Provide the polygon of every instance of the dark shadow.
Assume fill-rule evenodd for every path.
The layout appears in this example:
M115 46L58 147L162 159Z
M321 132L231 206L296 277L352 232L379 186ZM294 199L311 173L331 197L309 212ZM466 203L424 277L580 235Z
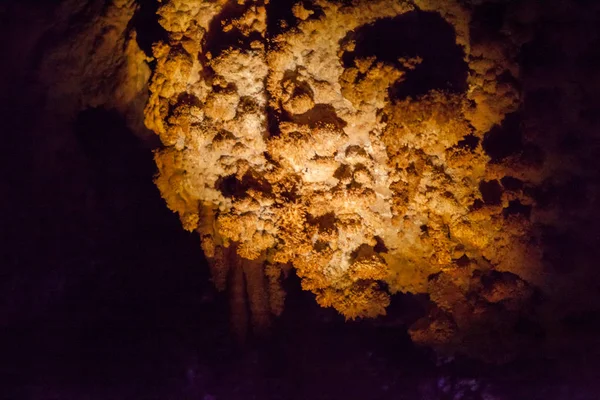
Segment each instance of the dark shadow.
M423 95L433 90L440 90L455 93L463 93L467 88L468 65L464 60L464 51L456 42L456 34L452 25L435 12L412 11L393 18L382 19L372 24L363 26L350 33L343 41L351 39L356 41L355 51L344 53L342 57L343 63L346 68L354 67L354 59L376 56L377 60L392 64L403 70L405 69L397 59L401 58L421 57L424 61L413 70L407 72L405 79L390 88L390 98L399 100Z
M117 182L128 177L135 178L153 175L155 168L150 154L143 151L139 140L126 126L125 120L115 111L98 108L92 108L83 111L78 114L75 121L75 134L83 152L95 171L109 179Z
M472 134L470 134L465 136L457 143L457 147L471 151L475 150L479 144L480 143L480 139L476 136Z
M183 231L178 217L167 208L152 180L155 170L151 153L143 148L118 114L102 109L88 109L78 114L74 126L78 157L72 159L69 174L55 178L57 182L71 182L63 186L69 191L46 192L43 201L26 211L37 219L36 226L21 227L29 231L22 237L30 237L35 250L23 259L29 283L18 288L25 292L38 288L31 295L47 299L38 312L20 310L19 319L12 322L11 330L0 330L3 361L14 366L6 370L16 388L27 389L39 385L83 388L73 397L88 398L90 387L98 385L111 391L129 384L141 398L168 397L163 391L181 391L186 384L185 375L178 371L196 357L208 360L215 354L214 344L227 342L227 306L215 301L208 307L211 290L207 266L196 236ZM89 179L85 181L76 179L75 170L85 172ZM25 392L17 392L13 398L31 398ZM151 383L140 386L138 380ZM57 134L48 129L44 134ZM208 348L201 343L213 343ZM32 236L31 229L40 233Z
M376 240L376 244L374 247L374 251L377 253L388 253L389 250L385 244L385 243L381 237L377 236L375 236L374 239Z
M312 128L315 128L319 126L330 125L338 129L344 128L347 124L344 120L338 117L334 107L329 104L316 104L312 109L303 114L298 114L291 116L290 120L298 124L307 125Z
M214 187L221 192L226 198L241 198L246 196L247 191L251 189L266 193L270 193L272 189L270 183L259 176L251 172L247 172L240 181L235 175L230 175L226 177L218 179Z
M266 6L267 16L267 37L271 38L294 28L299 24L300 20L294 16L292 8L296 3L302 3L304 8L314 12L308 19L316 19L323 15L322 9L313 2L315 1L307 0L300 1L296 0L273 0Z
M462 268L467 267L470 265L471 261L469 257L465 254L462 255L462 256L455 260L454 261L454 262L457 266Z
M501 200L503 192L502 188L497 180L491 181L481 181L479 187L484 203L488 205L497 205L501 204Z
M503 213L504 217L508 217L512 215L521 216L529 220L531 213L532 208L530 205L526 205L522 204L519 200L513 200L509 202L508 207L504 208Z
M506 14L508 7L508 3L498 2L486 2L475 7L471 18L470 29L471 39L474 43L478 43L496 39L500 37Z
M513 113L506 116L501 125L496 125L488 132L485 135L482 143L484 151L489 155L493 162L499 162L507 157L518 153L523 150L522 127L522 117L520 113Z
M235 27L224 33L223 25L242 16L248 9L249 5L240 4L235 0L230 0L222 9L220 13L211 20L208 30L203 40L204 54L211 53L213 58L217 57L224 51L230 48L243 49L250 49L250 44L254 41L262 41L263 39L259 32L253 32L248 36L243 35L241 31Z
M161 3L157 0L138 0L137 3L139 4L138 9L129 23L129 27L136 31L136 38L138 45L144 52L147 56L152 57L152 45L160 41L168 42L168 33L159 23L159 17L156 13Z
M549 273L569 274L586 265L581 265L576 261L586 256L584 252L582 255L583 245L570 231L552 226L545 226L542 230L541 239L544 250L543 258L545 270Z
M280 0L276 1L270 1L266 7L267 15L267 31L269 37L273 37L288 30L297 24L297 20L292 11L292 6L298 2L297 0Z
M515 192L520 190L523 188L524 184L522 180L509 176L505 176L501 178L501 182L504 189Z
M277 111L272 107L268 106L266 110L267 122L267 130L269 137L277 137L281 135L281 131L279 125L282 119L281 113Z
M306 219L308 224L318 227L319 232L329 232L337 229L335 224L337 219L333 212L330 212L323 215L316 217L312 216L311 214L307 214Z
M540 33L532 40L522 46L519 56L519 63L525 74L544 68L557 68L567 59L566 55L562 49L554 44L548 35Z

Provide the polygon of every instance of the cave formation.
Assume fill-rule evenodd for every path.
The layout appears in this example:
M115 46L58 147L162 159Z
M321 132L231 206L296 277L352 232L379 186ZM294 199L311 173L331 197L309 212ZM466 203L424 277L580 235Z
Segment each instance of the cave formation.
M233 329L242 340L251 326L256 334L265 333L285 308L285 278L295 273L320 306L333 308L349 320L383 318L394 295L409 294L426 296L427 311L408 329L413 342L446 354L458 353L501 363L534 343L538 330L557 331L560 319L597 301L595 280L588 279L594 263L580 255L594 247L588 231L578 229L594 205L594 172L584 167L594 156L577 157L573 151L581 148L576 134L550 135L556 127L583 119L582 131L596 129L589 95L581 95L578 116L555 98L575 92L557 84L559 73L540 76L529 57L579 57L583 55L555 54L527 28L531 9L515 7L511 19L494 19L511 7L456 0L331 0L297 1L169 0L140 7L134 0L114 0L103 5L96 1L76 9L82 15L100 15L72 33L76 39L59 44L37 61L41 79L49 82L50 98L66 110L103 108L119 114L134 133L148 142L160 138L154 157L158 172L154 180L169 209L178 214L184 230L196 232L211 269L213 286L228 293ZM574 118L549 123L548 110ZM72 54L90 54L89 58L73 58ZM74 7L75 1L66 1L64 8Z
M509 331L526 310L535 289L544 285L539 248L532 240L534 212L520 212L534 203L524 191L503 188L499 181L513 172L497 160L494 132L521 107L516 56L520 42L506 38L482 42L471 39L470 11L458 2L436 1L322 1L294 3L172 0L158 8L159 21L169 36L152 47L156 63L145 113L145 125L159 135L164 147L154 155L159 171L156 182L169 208L179 214L184 229L198 232L218 289L229 287L234 324L243 333L249 307L254 329L261 331L283 310L285 294L281 282L292 268L301 277L303 290L313 291L320 306L333 307L349 319L383 316L393 293L428 294L436 307L410 329L414 341L445 351L461 350L487 358L474 337L497 336L495 350L500 357L511 353L513 343L500 332ZM545 172L524 165L516 175L535 183L543 180Z

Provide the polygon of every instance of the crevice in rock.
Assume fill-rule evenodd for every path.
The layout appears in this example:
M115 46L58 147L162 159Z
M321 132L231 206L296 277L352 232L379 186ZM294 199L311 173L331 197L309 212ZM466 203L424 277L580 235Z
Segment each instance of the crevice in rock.
M320 125L332 125L336 128L340 129L344 128L347 124L344 120L338 117L335 108L329 104L316 104L312 109L303 114L290 115L288 118L292 121L299 124L306 125L312 128L314 128Z
M267 31L269 37L273 37L288 30L291 27L297 24L297 20L292 11L292 6L298 2L297 0L271 0L266 7L267 17Z
M307 216L307 223L312 225L317 226L320 232L326 232L336 230L336 217L334 213L330 212L321 216L315 217L309 214Z
M320 17L323 13L322 9L312 1L308 0L298 1L300 0L271 0L266 7L267 17L267 34L268 38L271 38L288 31L296 27L300 21L293 13L293 6L300 3L307 10L312 11L312 15L307 19L315 19Z
M522 204L519 200L513 200L509 202L509 207L504 208L503 213L504 217L508 217L512 215L522 216L529 220L532 208L531 206Z
M474 135L470 134L465 136L458 142L457 146L460 148L466 149L472 151L476 149L480 142L480 139Z
M501 204L501 200L503 191L501 186L497 180L491 181L484 181L480 182L479 188L482 195L483 200L485 204L490 205L497 205Z
M397 17L382 19L372 24L366 25L350 33L343 41L356 40L355 51L343 53L342 62L346 68L354 67L354 59L375 56L377 60L392 64L402 70L406 69L398 59L403 58L421 57L423 61L413 70L407 71L405 79L398 82L390 88L390 98L400 100L410 97L418 97L436 89L456 93L463 93L467 88L468 65L464 60L464 51L456 42L456 34L454 28L437 13L417 10L403 14Z
M251 172L247 172L240 181L234 174L220 179L216 182L215 187L218 190L227 198L240 198L246 196L247 191L251 189L266 193L270 193L272 189L270 185L266 180L262 179Z
M502 186L507 190L515 192L516 191L518 191L522 189L524 184L522 180L509 176L505 176L501 178L501 180Z
M259 32L252 31L249 36L245 36L238 28L233 27L225 33L223 26L240 17L248 10L248 5L240 4L236 0L231 0L228 4L224 6L221 12L216 16L211 21L206 35L203 42L204 53L210 53L213 58L217 57L224 51L230 48L243 49L249 49L252 42L256 40L263 41L262 37Z
M382 238L378 236L375 236L374 238L376 242L376 244L374 248L374 251L377 253L388 253L388 251L389 251Z
M484 151L491 157L492 161L496 163L511 155L517 154L523 150L522 131L522 116L518 113L513 113L506 116L501 125L496 125L488 132L485 135L482 143Z
M160 5L159 0L138 0L137 3L139 4L138 9L129 23L129 27L135 30L137 34L136 39L138 45L147 56L152 57L152 45L161 41L168 42L168 33L160 24L158 20L157 11Z

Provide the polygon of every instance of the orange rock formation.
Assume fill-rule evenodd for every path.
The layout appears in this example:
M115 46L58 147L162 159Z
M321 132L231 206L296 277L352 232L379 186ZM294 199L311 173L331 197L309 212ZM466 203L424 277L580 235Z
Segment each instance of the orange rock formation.
M517 109L521 99L512 82L520 74L514 61L515 43L475 43L470 37L470 13L457 2L444 0L373 0L296 2L283 19L274 17L277 1L169 0L159 10L160 22L169 34L169 41L153 46L157 65L150 85L151 95L146 108L146 126L160 135L164 148L155 154L159 172L156 182L170 209L178 213L185 229L199 232L205 253L212 266L214 283L220 290L232 283L232 309L242 314L247 300L255 327L262 330L284 308L281 281L291 267L301 277L303 289L312 291L321 306L333 307L349 319L384 315L393 292L429 293L436 309L410 329L414 340L443 350L459 348L464 341L492 333L496 342L515 318L495 318L500 314L517 315L537 284L541 284L539 252L529 239L531 222L509 206L518 204L525 209L533 202L521 190L503 188L499 180L507 172L482 149L483 135ZM409 36L415 26L425 38L431 35L432 45L411 46L421 38ZM381 37L382 43L368 42L378 31L398 37ZM387 39L408 44L403 48L385 48ZM530 168L521 168L518 177L534 179ZM441 39L427 30L436 25ZM485 352L485 344L473 351Z

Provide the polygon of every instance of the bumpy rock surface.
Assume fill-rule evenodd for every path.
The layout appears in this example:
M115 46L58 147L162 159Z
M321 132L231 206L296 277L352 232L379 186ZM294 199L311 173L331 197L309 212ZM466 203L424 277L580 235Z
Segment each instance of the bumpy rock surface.
M283 310L284 296L281 281L293 267L307 290L313 291L320 306L333 307L349 319L384 315L392 293L428 293L434 305L429 315L411 328L412 339L443 351L460 349L477 356L495 358L507 356L520 343L508 334L527 312L536 290L548 285L542 272L541 249L535 238L534 223L549 217L537 212L532 194L523 187L540 184L548 174L534 149L516 157L503 150L510 138L498 137L502 124L511 123L521 103L518 82L517 52L526 34L472 39L471 13L460 2L441 0L394 1L388 0L291 2L169 0L159 9L160 23L169 33L169 41L157 43L153 49L157 64L146 109L146 126L159 134L164 146L155 156L159 171L156 182L169 207L179 214L185 229L199 232L205 254L212 264L214 285L223 290L230 283L233 309L242 331L248 303L256 330L264 329Z

